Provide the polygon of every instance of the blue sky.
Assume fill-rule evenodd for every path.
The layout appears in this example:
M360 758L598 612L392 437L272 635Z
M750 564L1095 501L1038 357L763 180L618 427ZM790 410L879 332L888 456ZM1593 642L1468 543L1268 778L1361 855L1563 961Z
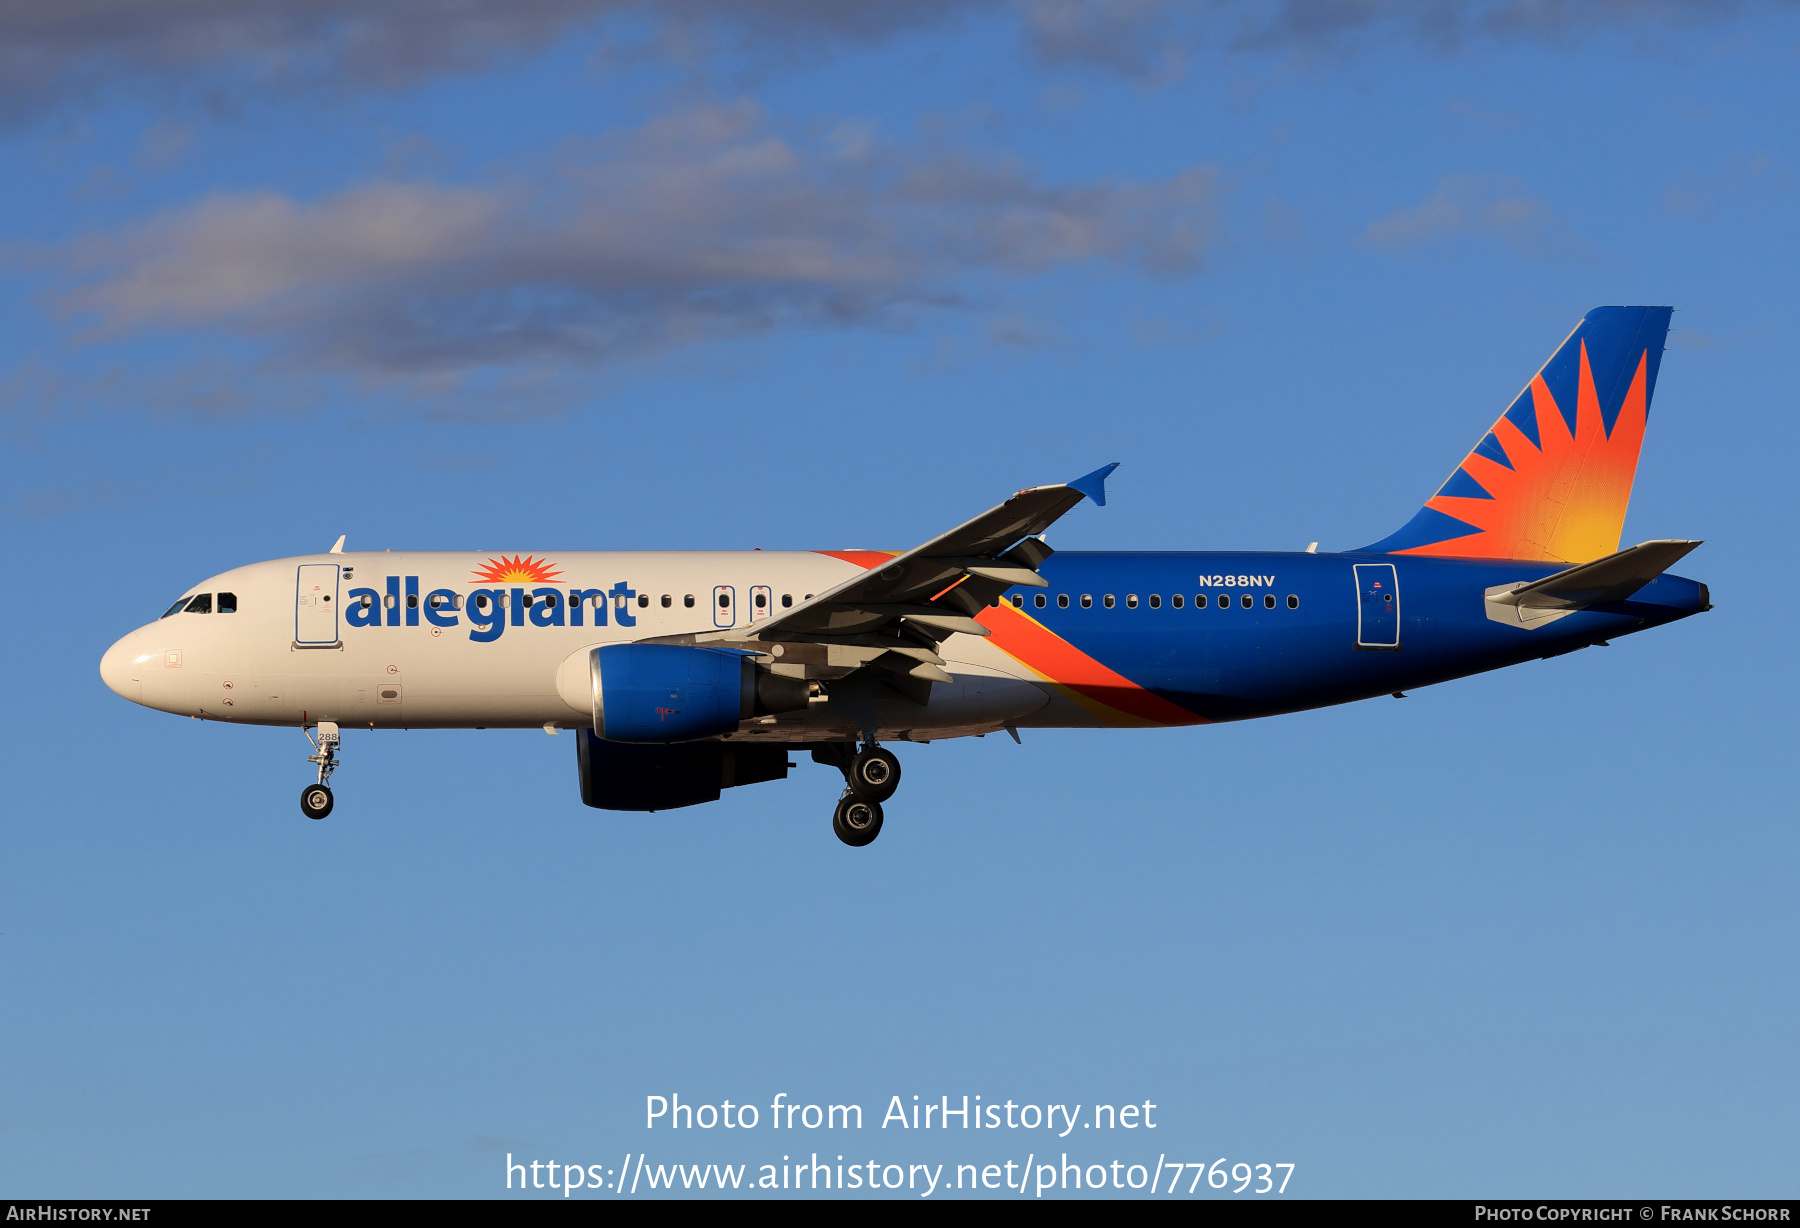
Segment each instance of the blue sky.
M1053 1141L866 1130L854 1138L647 1134L642 1099L857 1101L876 1116L892 1095L1161 1105L1155 1138L1056 1141L1074 1157L1293 1162L1302 1195L1764 1196L1793 1193L1797 997L1790 536L1797 141L1800 21L1792 4L1161 4L1148 0L878 5L589 3L239 7L162 1L30 22L0 14L0 419L6 528L35 583L16 586L0 871L0 1187L5 1195L503 1195L503 1158L751 1162L848 1146L864 1160L1005 1163ZM502 731L352 735L329 821L300 818L301 735L188 722L126 705L99 682L99 653L207 573L349 541L356 548L905 548L1025 487L1121 461L1106 509L1080 508L1052 531L1059 548L1356 548L1404 522L1589 306L1671 302L1677 309L1625 537L1706 537L1680 570L1712 586L1712 614L1604 648L1385 700L1238 726L1146 733L1045 732L912 748L883 839L858 853L830 837L827 768L654 818L581 808L568 738Z

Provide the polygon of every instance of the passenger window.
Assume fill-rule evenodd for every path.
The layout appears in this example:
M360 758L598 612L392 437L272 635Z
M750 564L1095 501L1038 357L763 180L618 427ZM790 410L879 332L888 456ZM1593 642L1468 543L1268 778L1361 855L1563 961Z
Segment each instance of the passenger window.
M1034 604L1036 608L1042 609L1047 606L1047 600L1046 595L1040 593L1035 595L1034 600Z
M1083 609L1092 608L1093 600L1091 594L1083 594L1080 599L1080 604Z
M1135 594L1128 594L1126 598L1126 604L1128 608L1134 609L1138 607L1138 596Z
M1110 609L1114 608L1115 604L1114 594L1104 594L1103 601L1104 608Z
M1272 594L1266 594L1264 597L1264 605L1266 609L1276 609L1276 597Z
M1289 609L1295 609L1299 608L1299 599L1297 595L1290 594L1287 598L1287 605Z
M1217 605L1221 608L1229 608L1231 604L1231 598L1229 594L1225 593L1220 593L1217 598Z
M696 600L694 594L686 594L683 598L684 607L689 609L694 608Z
M1208 597L1204 594L1197 594L1195 600L1195 608L1200 609L1208 607Z
M767 605L767 594L760 592L756 592L753 597L753 604L758 609L764 609Z
M667 609L672 608L673 600L672 595L665 594L660 597L660 603L661 607Z
M1174 594L1171 598L1172 608L1179 609L1183 608L1184 602L1183 594Z
M721 592L718 596L718 604L721 609L728 609L730 606L730 594Z
M1241 598L1241 604L1243 608L1248 609L1252 608L1253 604L1253 597L1249 594L1244 594Z
M648 608L650 604L650 598L648 594L643 594L638 597L637 605L641 608Z
M228 613L235 613L237 609L235 594L227 592L218 593L216 612L223 614Z
M1014 594L1011 599L1011 603L1015 609L1022 609L1024 605L1024 596L1019 594Z
M406 596L406 607L409 609L416 609L418 606L418 596L415 592Z
M1161 600L1159 594L1151 594L1148 598L1149 607L1153 609L1160 608Z
M781 600L782 608L791 608L793 605L793 598L791 594L783 594Z
M398 604L396 594L390 593L383 596L383 604L385 608L392 609L396 608Z
M185 611L189 613L212 613L212 598L211 594L198 594L188 604Z
M1059 608L1068 608L1070 604L1070 599L1067 593L1057 595L1057 603Z

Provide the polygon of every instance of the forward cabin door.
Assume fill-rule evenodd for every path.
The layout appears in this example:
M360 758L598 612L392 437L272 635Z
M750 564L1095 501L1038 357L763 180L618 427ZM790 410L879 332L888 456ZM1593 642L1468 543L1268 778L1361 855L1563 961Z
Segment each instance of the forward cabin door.
M1396 650L1400 648L1400 611L1396 569L1393 564L1355 564L1354 569L1358 598L1357 649Z
M309 564L298 566L295 617L295 643L301 645L335 645L338 641L338 607L340 603L338 592L339 566L334 564Z

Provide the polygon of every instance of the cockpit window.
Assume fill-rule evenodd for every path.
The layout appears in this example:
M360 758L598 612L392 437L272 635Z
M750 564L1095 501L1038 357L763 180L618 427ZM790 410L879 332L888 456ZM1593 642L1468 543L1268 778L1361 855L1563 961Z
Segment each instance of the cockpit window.
M184 596L172 605L160 618L166 618L179 612L186 606L190 599L190 596Z
M196 595L188 604L184 612L191 613L201 613L210 614L212 610L212 593Z
M223 614L236 612L237 607L235 594L227 592L220 592L217 597L216 612Z

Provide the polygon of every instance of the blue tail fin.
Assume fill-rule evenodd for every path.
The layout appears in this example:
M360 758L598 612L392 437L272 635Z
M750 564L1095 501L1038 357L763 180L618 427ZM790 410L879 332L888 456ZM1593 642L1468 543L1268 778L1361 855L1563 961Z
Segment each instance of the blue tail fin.
M1577 564L1617 551L1672 311L1670 307L1616 306L1591 310L1457 469L1405 527L1364 550L1400 554L1527 559Z

